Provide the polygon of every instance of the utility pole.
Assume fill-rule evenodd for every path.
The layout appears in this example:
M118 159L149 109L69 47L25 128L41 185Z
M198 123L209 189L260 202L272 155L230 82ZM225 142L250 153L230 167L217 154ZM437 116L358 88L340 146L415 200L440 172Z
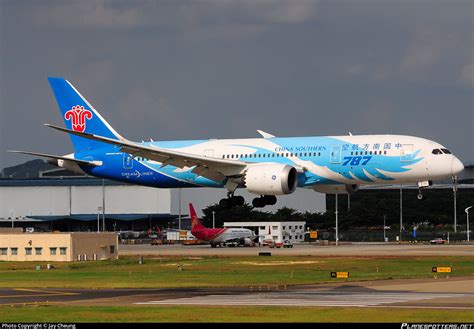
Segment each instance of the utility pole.
M212 211L213 219L213 228L215 228L215 211Z

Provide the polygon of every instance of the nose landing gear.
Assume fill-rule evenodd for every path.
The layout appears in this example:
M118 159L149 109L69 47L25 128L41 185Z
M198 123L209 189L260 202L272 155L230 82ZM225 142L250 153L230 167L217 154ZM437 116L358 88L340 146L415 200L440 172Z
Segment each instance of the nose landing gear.
M418 190L417 199L419 200L423 200L425 198L423 194L422 193L422 189L427 187L432 186L433 182L431 181L420 181L422 182L418 182Z
M420 188L417 195L417 199L419 200L423 200L424 198L423 194L422 193L421 189Z

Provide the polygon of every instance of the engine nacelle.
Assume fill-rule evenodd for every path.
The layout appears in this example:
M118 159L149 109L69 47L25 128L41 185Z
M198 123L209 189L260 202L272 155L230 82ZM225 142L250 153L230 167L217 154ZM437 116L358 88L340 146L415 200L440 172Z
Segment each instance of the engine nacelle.
M332 194L352 194L358 191L360 187L359 185L355 184L349 185L351 184L348 184L344 185L318 185L313 187L313 191L314 190L321 193Z
M254 246L255 244L255 243L252 239L247 237L248 238L243 238L241 242L242 245L245 246Z
M289 165L277 164L256 164L254 165L250 165L246 172L244 180L246 188L250 193L262 195L283 195L292 193L295 191L297 184L297 172L295 168Z

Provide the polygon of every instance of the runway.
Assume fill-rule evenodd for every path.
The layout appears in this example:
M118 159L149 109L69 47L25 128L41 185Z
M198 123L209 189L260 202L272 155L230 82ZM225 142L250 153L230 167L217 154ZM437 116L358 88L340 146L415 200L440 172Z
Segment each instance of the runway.
M0 305L20 305L45 304L117 306L121 305L149 307L156 307L166 305L225 306L239 305L248 306L334 307L388 307L411 308L450 309L461 309L474 310L474 277L458 277L454 278L395 280L388 280L350 283L346 282L305 286L256 286L241 288L164 289L0 289Z
M386 257L395 256L472 256L474 253L474 244L454 244L444 245L380 243L376 244L372 243L367 243L363 244L345 244L337 246L333 245L298 244L291 248L248 247L233 247L211 248L210 245L165 245L153 246L148 244L132 245L119 245L118 249L120 256L135 256L139 255L148 256L244 256L258 256L259 252L270 252L274 255L303 256L320 256L324 257L339 256L382 256Z

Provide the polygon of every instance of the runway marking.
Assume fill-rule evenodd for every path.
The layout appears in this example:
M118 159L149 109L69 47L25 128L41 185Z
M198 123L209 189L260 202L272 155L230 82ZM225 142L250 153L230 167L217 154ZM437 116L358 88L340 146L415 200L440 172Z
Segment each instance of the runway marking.
M180 298L134 303L138 305L163 305L167 304L180 305L247 305L251 306L260 305L265 305L270 306L274 305L283 306L318 306L322 307L326 306L343 307L367 307L405 302L428 300L443 298L466 297L472 295L468 294L404 293L349 293L338 294L336 293L290 293L282 293L250 294L234 296L218 295L211 295L192 297Z
M36 305L34 306L41 305L48 305L55 304L59 304L62 302L51 302L48 301L44 302L30 302L6 303L0 303L0 306L31 306Z
M45 293L53 295L79 295L80 293L69 292L63 291L65 292L59 291L44 290L32 289L20 288L16 288L13 290L22 291L27 291L36 292Z
M67 292L49 291L33 289L19 288L15 288L14 291L36 292L41 293L39 294L26 294L16 295L14 294L10 295L6 295L0 296L0 298L15 298L34 297L38 297L59 296L64 296L79 295L80 293Z

